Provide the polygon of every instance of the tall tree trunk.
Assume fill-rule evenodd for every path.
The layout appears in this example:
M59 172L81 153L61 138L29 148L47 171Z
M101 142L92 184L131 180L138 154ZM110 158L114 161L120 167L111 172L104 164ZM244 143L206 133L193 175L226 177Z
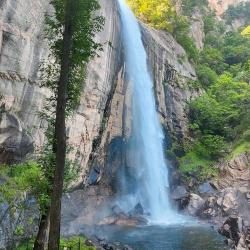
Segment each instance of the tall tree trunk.
M56 142L56 163L54 177L53 189L51 198L50 219L50 226L49 235L48 250L59 250L60 234L61 210L61 200L63 188L64 169L65 165L66 153L66 136L65 132L66 128L65 124L66 112L65 113L66 106L67 88L69 76L70 68L70 55L72 43L73 29L73 23L74 7L76 0L67 0L65 14L65 27L63 37L63 49L61 65L60 77L58 85L57 95L56 120L55 128Z
M39 227L39 230L35 240L33 250L43 250L45 249L46 239L46 235L48 226L49 218L49 209L47 209L46 213L41 216Z

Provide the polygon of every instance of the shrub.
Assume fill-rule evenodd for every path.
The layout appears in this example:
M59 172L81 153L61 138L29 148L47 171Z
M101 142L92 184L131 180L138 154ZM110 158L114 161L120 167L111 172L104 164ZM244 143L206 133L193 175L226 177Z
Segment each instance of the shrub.
M196 68L196 72L199 80L202 84L202 86L206 88L210 86L212 83L216 82L218 76L217 76L216 72L209 67L205 65L198 65Z
M224 155L227 149L227 145L223 137L222 136L214 135L203 135L200 140L202 145L206 152L203 156L207 156L212 160L216 160Z
M219 49L210 47L207 47L201 52L200 57L200 64L206 65L207 66L214 70L217 74L221 74L227 67L227 65L225 64L223 55Z

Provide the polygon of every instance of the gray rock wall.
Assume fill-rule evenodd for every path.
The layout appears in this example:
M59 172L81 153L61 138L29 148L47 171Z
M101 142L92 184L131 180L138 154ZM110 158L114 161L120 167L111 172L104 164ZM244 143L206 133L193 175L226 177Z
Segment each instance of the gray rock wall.
M39 88L39 66L43 60L45 60L49 53L45 40L43 39L44 21L44 13L51 11L48 0L33 1L29 0L27 1L15 0L11 1L3 0L0 6L0 92L2 96L1 103L7 113L15 116L20 126L20 130L25 131L31 136L35 149L39 151L44 142L44 131L47 125L38 117L38 112L42 110L44 106L45 97L50 95L48 90ZM68 131L70 139L69 143L74 146L76 150L72 153L71 157L78 159L82 167L82 175L84 175L90 155L95 148L94 144L100 136L104 113L108 111L106 106L111 102L112 97L110 95L114 88L120 66L121 56L120 23L117 8L117 4L115 0L106 1L102 0L100 14L106 17L106 21L103 31L96 35L96 40L103 44L103 51L99 53L99 57L95 57L88 66L88 76L84 85L80 105L75 115L68 122ZM0 132L0 138L6 137L6 132L7 128L1 120L1 128L5 130L5 136ZM79 181L83 178L80 175Z

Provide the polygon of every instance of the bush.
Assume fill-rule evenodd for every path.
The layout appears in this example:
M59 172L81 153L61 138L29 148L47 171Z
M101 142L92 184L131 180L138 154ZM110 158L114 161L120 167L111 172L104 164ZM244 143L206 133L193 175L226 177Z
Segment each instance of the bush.
M205 65L199 65L196 67L196 71L199 81L201 82L202 86L206 88L210 86L212 83L216 82L218 76L217 76L216 72L207 66Z
M180 34L175 37L178 43L183 47L186 52L189 59L195 61L193 62L197 62L199 54L196 46L192 38L191 38L186 34Z
M219 172L218 169L213 166L214 162L210 160L200 157L195 150L193 150L188 152L185 156L179 159L180 164L179 168L181 172L188 176L189 176L191 172L193 174L199 179L197 180L201 182L210 178L217 176Z
M214 135L205 135L201 137L200 141L202 145L205 150L205 155L203 150L203 155L201 155L206 157L206 156L212 160L217 160L224 155L227 150L227 145L223 137L222 136Z
M215 13L213 12L209 13L208 15L204 16L203 20L204 24L204 30L205 34L207 34L215 29L216 21L215 17L216 17Z
M224 59L223 55L219 49L210 47L207 47L201 52L200 57L200 64L206 65L206 66L211 68L213 70L218 74L221 74L227 67L228 66L224 63Z

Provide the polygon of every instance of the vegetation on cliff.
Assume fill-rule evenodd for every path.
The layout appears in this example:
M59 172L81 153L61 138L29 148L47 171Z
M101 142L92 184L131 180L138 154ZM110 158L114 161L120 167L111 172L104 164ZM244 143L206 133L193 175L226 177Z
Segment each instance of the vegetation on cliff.
M205 36L205 45L203 51L200 52L196 70L198 78L196 84L205 90L205 93L188 104L189 110L190 134L193 139L184 146L185 155L180 158L181 165L181 169L186 173L198 170L204 173L205 178L216 174L216 170L212 166L222 158L229 158L246 151L250 145L249 135L250 131L249 119L250 115L250 87L249 83L250 75L250 41L247 35L248 28L241 27L237 30L229 30L228 32L224 23L219 21L210 12L204 16ZM199 163L203 160L203 164Z

